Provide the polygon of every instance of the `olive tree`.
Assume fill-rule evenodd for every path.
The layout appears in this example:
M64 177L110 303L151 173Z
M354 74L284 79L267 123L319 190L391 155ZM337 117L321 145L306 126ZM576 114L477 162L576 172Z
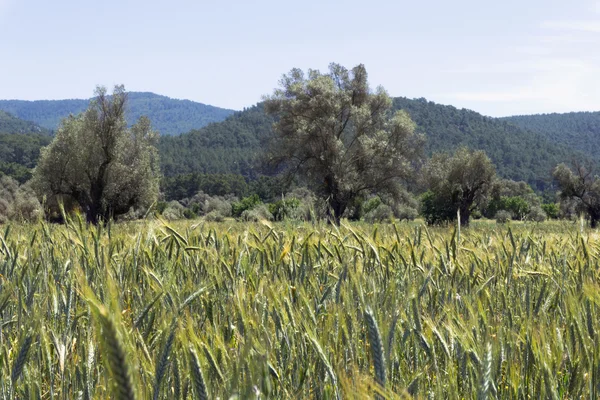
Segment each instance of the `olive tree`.
M157 197L159 177L158 156L155 146L158 135L151 127L150 122L145 116L129 129L125 119L127 95L123 86L115 86L112 95L108 95L105 87L98 87L88 109L81 114L63 119L52 143L41 151L40 160L34 172L34 186L39 196L46 198L46 204L55 204L59 202L78 204L86 216L87 221L94 224L125 213L132 208L149 206Z
M300 69L294 69L283 77L280 83L281 87L265 99L265 110L277 118L270 150L270 162L287 170L288 174L299 177L327 202L329 219L338 224L345 210L359 195L384 191L402 196L402 182L410 176L414 168L414 162L420 158L423 138L415 132L415 125L405 111L391 112L392 100L382 86L373 91L369 86L365 67L359 64L350 71L337 64L331 64L327 74L311 69L306 76Z
M465 148L460 148L452 155L441 153L434 154L425 167L423 177L429 191L423 196L422 211L428 223L434 223L456 219L457 213L460 210L460 225L468 226L472 211L484 200L495 178L495 168L488 156L482 151L475 151Z
M574 201L576 210L587 214L591 227L596 228L600 219L600 178L596 175L594 175L591 167L586 167L574 162L574 171L565 164L561 163L554 170L553 175L560 189L559 195L562 200L567 201Z

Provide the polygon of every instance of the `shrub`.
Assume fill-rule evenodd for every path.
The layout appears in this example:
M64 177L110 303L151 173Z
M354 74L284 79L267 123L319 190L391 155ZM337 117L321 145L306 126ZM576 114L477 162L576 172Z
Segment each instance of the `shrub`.
M256 222L263 220L267 220L272 221L274 216L269 212L268 207L264 204L259 204L251 209L244 210L240 216L243 221Z
M287 219L303 219L298 215L298 211L301 204L300 200L295 198L285 198L274 203L269 204L268 208L270 213L272 214L275 220L280 221Z
M542 204L541 206L542 210L546 213L547 217L552 219L556 219L558 218L560 213L560 209L558 205L555 203L549 203L547 204Z
M388 222L392 219L393 213L392 208L388 205L380 203L376 208L371 210L365 214L364 219L365 221L370 223L379 222Z
M169 202L162 215L165 219L170 220L176 220L184 218L184 213L185 209L183 205L176 201Z
M537 207L532 207L526 217L527 220L537 222L543 222L545 221L547 217L545 212L544 211L541 207L535 206Z
M421 214L429 225L455 220L456 218L456 209L453 208L452 202L448 201L442 196L437 195L430 191L428 191L421 196Z
M232 203L232 215L235 217L240 217L244 212L253 208L257 205L262 203L258 195L254 194L254 195L244 198L241 201Z
M406 205L404 206L399 206L394 209L394 215L396 219L403 220L412 221L417 218L418 214L418 212L416 208Z
M513 216L511 212L505 210L501 210L496 213L495 218L497 223L503 224L509 222L512 218Z
M215 222L220 222L224 221L224 217L219 211L215 210L213 210L206 214L204 217L206 221Z

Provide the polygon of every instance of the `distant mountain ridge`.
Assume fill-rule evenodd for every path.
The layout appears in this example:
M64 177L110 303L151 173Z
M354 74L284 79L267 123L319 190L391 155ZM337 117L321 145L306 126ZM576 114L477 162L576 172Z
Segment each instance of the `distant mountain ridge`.
M164 136L178 135L192 130L201 128L211 123L222 121L234 113L234 111L188 100L179 100L148 92L128 92L129 99L128 123L133 124L140 116L145 115L150 118L154 128ZM70 99L68 100L39 100L35 101L15 100L0 100L0 110L7 112L21 119L34 122L42 127L51 130L57 129L61 119L71 114L79 114L88 107L90 99Z

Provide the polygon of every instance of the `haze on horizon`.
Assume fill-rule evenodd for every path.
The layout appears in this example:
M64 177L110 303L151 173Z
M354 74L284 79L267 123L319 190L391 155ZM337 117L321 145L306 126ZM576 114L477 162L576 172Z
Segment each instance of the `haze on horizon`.
M97 83L108 86L122 82L130 91L148 91L174 98L187 99L226 108L241 109L260 101L262 95L271 93L283 73L295 67L325 70L330 62L337 62L349 68L359 63L365 63L371 84L384 86L392 96L423 97L436 102L467 108L492 116L540 113L600 110L600 53L596 50L600 39L600 0L580 0L576 4L556 0L508 1L494 3L466 0L456 2L430 1L417 3L405 1L324 1L308 0L300 4L270 0L216 2L177 0L168 3L136 0L95 2L23 0L0 0L0 99L38 100L43 99L90 98Z

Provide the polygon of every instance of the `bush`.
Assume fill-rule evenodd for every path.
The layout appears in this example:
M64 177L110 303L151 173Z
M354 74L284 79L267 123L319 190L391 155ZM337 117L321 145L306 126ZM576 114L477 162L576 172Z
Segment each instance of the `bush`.
M164 219L170 220L174 220L183 219L184 215L185 207L177 201L170 201L167 205L162 215Z
M513 216L511 212L505 210L501 210L496 213L495 218L497 223L504 224L508 222L512 219Z
M233 217L240 217L245 211L253 209L257 205L262 203L258 195L254 194L254 195L244 198L240 201L232 204L232 213Z
M240 217L244 221L253 222L257 222L263 220L273 221L273 215L269 211L267 206L263 204L259 204L254 207L250 209L243 211Z
M456 209L453 208L452 202L447 200L442 196L437 195L430 191L428 191L421 196L421 214L429 225L438 224L444 222L456 220Z
M379 222L389 222L393 216L392 208L388 205L380 203L376 208L371 210L365 214L364 219L365 221L370 223Z
M301 204L300 200L296 198L285 198L274 203L269 204L268 208L270 213L272 214L275 220L280 221L287 219L302 219L298 212Z
M394 215L396 219L403 220L412 221L417 218L418 214L418 212L416 208L409 206L399 206L394 209Z
M530 221L539 222L543 222L545 221L547 217L545 212L544 211L541 207L535 206L537 207L532 207L530 211L527 215L526 219Z
M10 220L27 221L33 221L42 217L44 213L42 207L30 185L26 184L19 186L18 183L11 178L5 176L0 179L0 223L4 223Z
M215 222L221 222L224 220L224 216L218 211L217 210L213 210L205 215L204 217L206 221Z
M552 219L556 219L558 218L560 213L560 209L558 205L555 203L549 203L547 204L542 204L541 206L542 210L546 213L547 217Z

